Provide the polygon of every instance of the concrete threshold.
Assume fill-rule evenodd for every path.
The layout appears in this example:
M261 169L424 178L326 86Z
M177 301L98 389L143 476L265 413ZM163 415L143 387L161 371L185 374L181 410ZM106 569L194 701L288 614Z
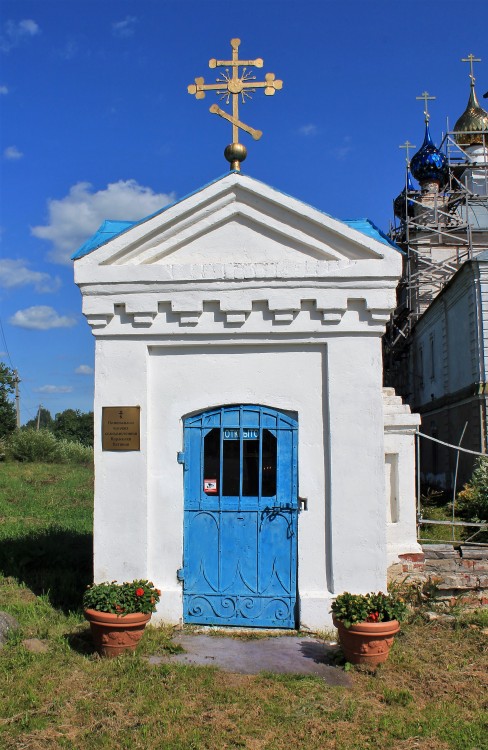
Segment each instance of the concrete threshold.
M182 633L176 636L174 642L183 648L185 652L169 655L148 657L148 662L153 665L172 663L202 666L213 666L228 672L243 674L258 674L264 672L280 674L311 675L322 679L329 685L348 687L352 685L351 677L339 667L335 666L335 658L338 648L336 644L322 641L312 636L299 636L276 635L272 637L259 637L247 640L203 633L193 634Z

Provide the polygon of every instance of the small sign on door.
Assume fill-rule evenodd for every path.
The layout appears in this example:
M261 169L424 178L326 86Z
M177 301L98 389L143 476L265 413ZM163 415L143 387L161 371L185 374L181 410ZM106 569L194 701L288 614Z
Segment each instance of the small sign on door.
M210 494L217 494L217 479L204 479L204 486L203 488L205 493Z

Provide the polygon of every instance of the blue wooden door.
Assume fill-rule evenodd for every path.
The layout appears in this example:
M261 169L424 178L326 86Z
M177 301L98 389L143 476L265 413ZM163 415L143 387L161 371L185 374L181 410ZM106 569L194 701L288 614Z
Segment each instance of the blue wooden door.
M244 405L223 407L187 418L184 422L185 503L184 520L184 621L190 623L266 627L294 628L296 621L297 518L298 508L297 465L297 421L282 413L262 406Z

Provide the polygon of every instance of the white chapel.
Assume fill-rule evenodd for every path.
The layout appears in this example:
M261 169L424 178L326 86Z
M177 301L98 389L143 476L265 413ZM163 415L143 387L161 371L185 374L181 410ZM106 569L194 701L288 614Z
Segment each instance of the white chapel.
M324 628L331 623L330 606L337 593L386 589L387 566L420 549L416 541L414 486L414 434L419 421L390 389L383 389L381 337L396 303L395 292L401 270L401 252L366 219L344 223L234 169L223 177L139 222L107 222L74 256L75 278L83 298L83 311L95 337L95 478L94 571L95 581L149 578L163 591L156 618L162 621L232 626Z

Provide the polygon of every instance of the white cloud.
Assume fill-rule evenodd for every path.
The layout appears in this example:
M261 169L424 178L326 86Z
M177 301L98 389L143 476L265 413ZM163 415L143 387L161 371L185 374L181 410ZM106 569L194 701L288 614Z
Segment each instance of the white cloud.
M56 53L60 58L64 60L69 61L73 59L78 55L79 51L79 46L77 41L73 38L68 38L63 46L58 49Z
M21 21L17 24L18 33L22 36L24 35L29 36L33 36L39 33L40 31L39 25L34 20L30 19L26 19Z
M135 31L135 25L137 21L137 18L133 16L126 16L126 18L120 21L114 22L112 24L112 32L114 36L121 38L125 38L129 37L133 35Z
M34 392L47 394L64 393L69 393L73 391L73 386L57 386L48 384L37 388L33 388Z
M39 238L51 241L53 246L47 257L53 262L67 264L72 253L98 229L104 219L125 220L138 220L159 210L174 200L174 194L155 193L151 188L139 185L135 180L122 180L115 183L109 183L105 189L94 192L91 183L83 182L76 183L63 199L49 199L48 206L49 219L47 225L36 226L31 229L32 234Z
M304 125L299 128L299 133L304 136L307 137L316 135L318 133L318 129L316 125L312 123L311 123Z
M61 279L58 277L53 277L47 273L31 270L26 261L19 259L11 259L5 258L0 260L0 288L10 289L24 286L32 284L38 293L52 293L57 291L61 286Z
M350 136L344 136L341 144L332 149L330 153L338 160L341 161L345 159L353 150L352 139Z
M10 92L9 91L8 87L4 85L0 85L0 95L6 95Z
M91 366L82 364L78 366L75 370L76 375L77 374L84 375L91 375L95 372Z
M77 322L74 317L59 315L51 306L33 306L28 308L18 311L11 317L9 321L12 325L23 328L34 330L47 330L55 328L62 328L75 326Z
M39 34L41 30L37 22L32 19L25 19L18 22L11 20L6 21L3 28L3 32L0 36L0 50L4 52L8 52L28 39L33 37Z
M21 159L24 155L15 145L11 145L13 146L6 147L3 153L5 159L10 160L17 160Z

